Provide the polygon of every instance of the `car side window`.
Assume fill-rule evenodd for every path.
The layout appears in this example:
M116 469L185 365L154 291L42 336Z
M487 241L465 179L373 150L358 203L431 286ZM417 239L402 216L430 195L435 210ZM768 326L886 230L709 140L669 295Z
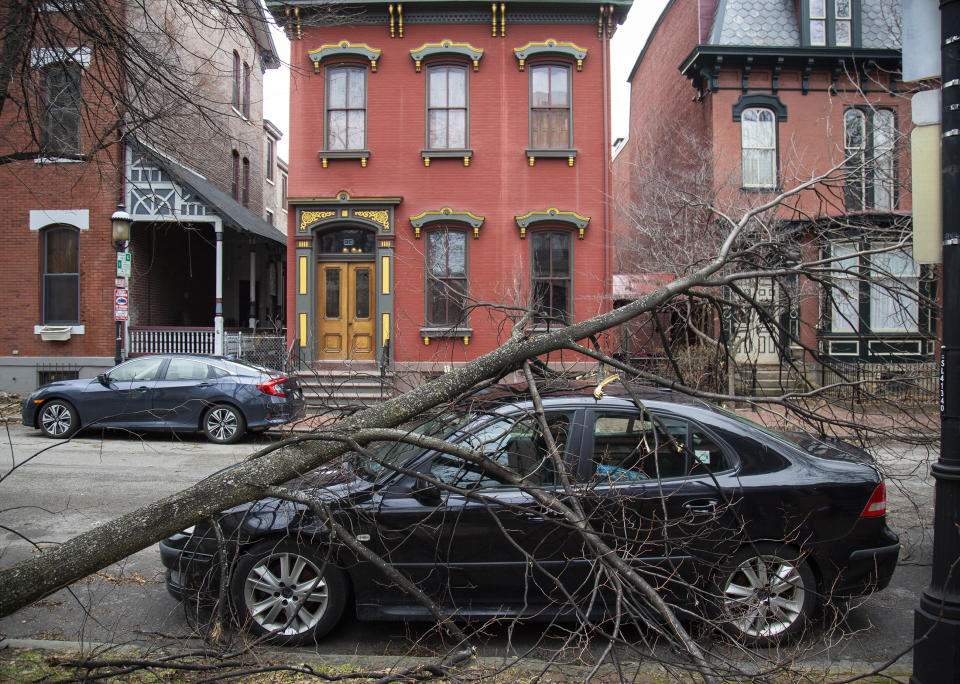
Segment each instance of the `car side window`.
M159 371L165 359L161 357L159 358L146 358L133 360L123 364L110 371L109 376L109 380L122 382L127 381L149 381L154 380L158 377Z
M229 376L230 372L224 369L214 365L209 365L210 373L210 377L221 378Z
M210 376L209 372L210 366L204 363L188 359L181 359L175 358L170 360L165 376L165 380L196 380L205 379Z
M700 475L706 470L717 471L725 469L726 463L722 449L710 436L686 420L670 416L653 417L649 414L598 413L594 421L593 457L596 481L618 484L658 478L663 479Z
M492 460L515 471L530 485L550 487L556 485L558 481L556 469L548 451L546 438L540 428L535 416L528 415L518 419L514 417L497 419L486 424L470 434L461 444L476 449ZM507 483L498 480L479 465L448 454L440 454L431 465L431 475L443 482L462 488L468 489L486 486L502 486ZM572 415L564 413L547 414L548 426L561 454L565 449Z

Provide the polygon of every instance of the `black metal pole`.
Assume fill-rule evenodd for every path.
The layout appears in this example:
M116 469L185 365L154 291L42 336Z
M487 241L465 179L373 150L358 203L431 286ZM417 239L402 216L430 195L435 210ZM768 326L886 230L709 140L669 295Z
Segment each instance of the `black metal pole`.
M119 365L122 361L123 322L117 319L115 322L116 331L115 350L115 357L114 359L115 365ZM122 243L118 243L114 243L116 253L118 260L123 248Z
M943 223L941 387L941 455L931 470L935 483L935 500L932 579L915 612L915 639L913 684L955 684L960 681L960 538L960 394L960 0L941 1L942 136L942 197Z

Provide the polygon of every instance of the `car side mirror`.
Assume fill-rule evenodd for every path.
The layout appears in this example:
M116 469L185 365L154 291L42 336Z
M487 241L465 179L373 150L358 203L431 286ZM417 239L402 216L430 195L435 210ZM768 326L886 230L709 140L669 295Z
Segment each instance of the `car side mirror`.
M96 376L96 379L101 385L108 386L110 381L109 375L106 373L101 373Z
M435 485L420 478L417 478L412 491L413 498L425 506L435 506L441 504L441 493L440 488Z

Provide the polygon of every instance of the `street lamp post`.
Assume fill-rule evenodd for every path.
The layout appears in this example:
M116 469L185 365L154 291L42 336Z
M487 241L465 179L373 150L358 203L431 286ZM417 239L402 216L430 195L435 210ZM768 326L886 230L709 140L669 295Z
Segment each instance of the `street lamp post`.
M125 248L126 244L129 239L130 231L131 217L124 209L123 205L119 205L117 210L111 215L111 234L112 240L118 259L120 254ZM115 314L116 337L115 356L114 360L115 364L121 363L122 358L123 323Z
M935 482L935 496L932 579L915 612L915 639L912 684L956 684L960 679L960 537L957 530L960 519L960 0L943 0L940 4L941 33L942 119L941 161L942 165L942 214L943 230L941 384L941 443L939 460L930 468Z

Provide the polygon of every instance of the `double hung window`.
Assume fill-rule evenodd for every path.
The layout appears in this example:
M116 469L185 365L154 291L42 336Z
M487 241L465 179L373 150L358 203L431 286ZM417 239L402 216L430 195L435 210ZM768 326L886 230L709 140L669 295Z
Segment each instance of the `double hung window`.
M850 47L854 42L854 0L806 0L807 20L807 26L809 45L815 46Z
M428 68L427 119L427 147L434 150L449 149L464 149L468 146L467 139L468 106L467 75L467 68L459 65L439 65Z
M774 189L777 185L777 137L775 112L767 108L748 108L741 113L742 173L742 187L754 189Z
M567 231L537 230L532 233L532 283L533 305L538 313L537 320L543 324L566 324L571 322L572 265L571 242L571 233Z
M47 157L74 156L80 152L81 102L81 66L74 61L52 62L42 71L44 115L42 137L43 152Z
M530 142L533 149L545 150L554 149L568 149L572 147L571 102L571 68L565 65L540 65L530 67Z
M893 112L887 109L872 109L850 108L844 112L844 151L846 167L845 200L847 210L891 210L895 208L895 167L894 160L895 118Z
M881 243L838 243L831 246L834 274L831 292L831 333L911 333L919 331L919 269L909 250L897 249L868 254L889 246Z
M42 309L42 319L44 324L79 324L79 278L78 231L64 226L55 226L42 231L43 254Z
M465 231L449 229L437 229L427 232L427 285L427 310L426 321L428 326L455 327L465 322L466 299L468 290L467 263L467 240Z
M326 149L331 151L342 150L360 150L365 147L366 113L366 69L362 67L342 66L327 69L326 94Z

